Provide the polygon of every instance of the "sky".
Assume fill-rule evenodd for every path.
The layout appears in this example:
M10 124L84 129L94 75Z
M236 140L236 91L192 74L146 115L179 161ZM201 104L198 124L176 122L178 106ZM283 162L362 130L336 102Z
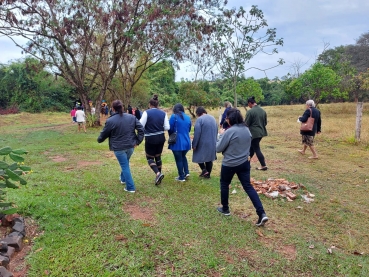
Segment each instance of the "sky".
M256 67L264 69L274 66L281 57L285 62L285 64L266 72L266 77L264 72L256 70L250 70L245 73L245 77L253 77L257 79L267 77L271 79L277 77L281 78L288 73L293 73L292 65L297 63L304 64L302 71L308 69L322 51L325 44L329 43L329 49L342 45L354 44L361 34L369 32L369 0L363 0L262 0L258 0L254 2L248 2L244 0L228 0L228 7L238 7L242 5L247 11L253 5L257 5L262 10L270 28L276 28L277 32L277 38L284 38L284 45L278 48L279 53L269 56L261 54L253 58L250 62L250 67ZM7 38L0 36L0 63L5 63L22 57L20 49L14 46L14 43ZM190 80L195 76L189 64L180 64L180 70L176 70L176 82L183 78Z
M279 53L271 56L263 55L259 55L253 58L250 62L250 67L256 67L264 69L274 66L279 58L282 58L286 63L266 72L268 78L282 77L289 73L294 73L292 65L297 63L304 64L302 71L307 70L315 61L317 57L323 50L325 44L329 43L329 48L333 48L341 45L355 44L360 35L369 31L369 0L258 0L253 2L249 2L244 0L229 0L229 8L242 6L248 10L253 5L257 5L262 10L270 28L276 28L277 34L277 38L284 38L284 43L283 47L278 47ZM191 71L191 67L187 64L180 64L180 70L176 72L176 80L185 79L191 80L194 75ZM264 72L252 69L245 73L245 77L253 77L257 79L266 77Z

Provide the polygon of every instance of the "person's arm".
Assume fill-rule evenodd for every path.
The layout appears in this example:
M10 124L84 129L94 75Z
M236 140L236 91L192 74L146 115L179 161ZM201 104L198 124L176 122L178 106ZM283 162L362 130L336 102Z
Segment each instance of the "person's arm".
M226 131L222 129L222 130L219 131L219 134L218 139L216 145L216 152L219 153L224 152L229 145L229 140L230 142L229 136L230 132L227 133Z
M200 120L198 119L195 124L194 131L194 136L192 142L192 149L195 150L196 150L198 143L201 137L202 130L200 122L199 122Z
M303 122L307 122L308 117L310 117L310 109L306 109L304 113L300 118L299 116L299 121L305 123Z
M267 113L265 111L265 120L264 124L266 124L263 126L267 126Z
M136 145L138 145L143 141L144 137L144 128L140 122L136 117L135 120L135 128L137 131L137 141Z
M110 121L107 121L102 131L97 139L98 143L101 143L107 139L110 135L112 130L111 125L109 122Z
M167 114L165 114L164 123L164 131L168 131L170 128L170 124L168 119Z
M223 125L224 122L226 117L226 113L227 109L226 108L222 115L221 122L220 120L220 125Z
M170 135L175 132L176 122L176 117L173 113L168 121L169 124L168 133Z
M320 134L321 132L321 115L319 110L318 109L318 113L319 117L318 115L317 126L317 133Z
M246 117L245 122L246 126L248 126L248 128L251 124L251 114L249 111L246 113Z
M147 122L147 113L148 112L144 111L141 117L140 122L143 127L144 129Z

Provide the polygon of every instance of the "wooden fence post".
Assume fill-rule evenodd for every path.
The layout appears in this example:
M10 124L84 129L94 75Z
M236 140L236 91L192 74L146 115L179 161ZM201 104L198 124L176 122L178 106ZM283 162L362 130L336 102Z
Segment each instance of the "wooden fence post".
M358 142L360 141L361 127L362 118L363 102L357 102L356 122L355 138L356 142Z

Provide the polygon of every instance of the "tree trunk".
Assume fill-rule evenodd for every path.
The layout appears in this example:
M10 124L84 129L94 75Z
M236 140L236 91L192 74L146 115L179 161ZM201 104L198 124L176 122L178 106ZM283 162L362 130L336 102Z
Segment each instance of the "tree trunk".
M236 84L236 78L238 77L234 76L233 79L233 83L234 99L234 108L237 108L238 102L237 104L237 99Z
M356 142L359 142L360 140L361 130L362 114L363 106L363 102L357 102L357 108L356 119L356 123L355 138Z
M187 108L192 117L192 118L196 118L196 116L194 112L192 110L190 105L188 108Z

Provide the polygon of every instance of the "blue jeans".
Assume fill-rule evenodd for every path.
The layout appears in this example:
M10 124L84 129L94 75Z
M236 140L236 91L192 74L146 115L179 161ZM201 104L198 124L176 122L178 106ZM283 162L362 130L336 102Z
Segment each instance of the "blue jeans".
M244 163L234 167L230 167L222 165L221 170L220 186L221 192L221 203L223 207L223 210L229 210L229 205L228 201L229 197L229 186L235 173L237 175L245 191L249 197L255 208L256 212L259 216L264 213L265 213L261 202L259 197L257 193L253 187L250 182L250 161L243 162Z
M130 171L129 160L134 151L134 148L130 148L124 150L114 151L114 153L121 167L122 172L121 170L120 179L121 181L126 183L126 189L130 191L135 191L135 187L133 179Z
M173 149L172 153L173 152L177 168L179 177L180 180L184 180L186 174L189 174L188 164L186 156L188 150L180 151L174 151Z

